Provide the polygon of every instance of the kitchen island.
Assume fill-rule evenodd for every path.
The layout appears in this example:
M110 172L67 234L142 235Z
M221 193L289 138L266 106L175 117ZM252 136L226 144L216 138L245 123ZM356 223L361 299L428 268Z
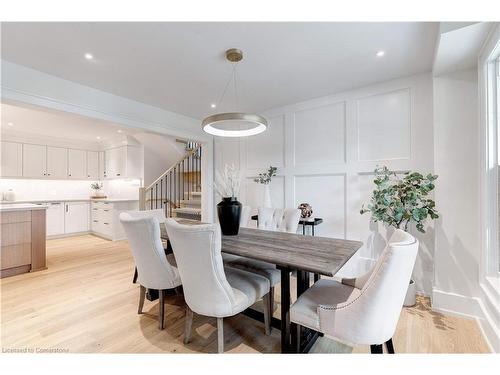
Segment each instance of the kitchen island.
M17 275L23 273L38 271L46 269L46 206L33 204L0 204L0 278Z

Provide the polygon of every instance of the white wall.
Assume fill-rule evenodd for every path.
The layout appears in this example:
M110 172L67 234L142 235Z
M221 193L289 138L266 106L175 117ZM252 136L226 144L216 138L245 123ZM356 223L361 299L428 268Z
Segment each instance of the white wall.
M166 170L177 162L186 154L184 144L176 142L176 138L152 133L140 133L134 134L134 138L144 146L144 186L148 186Z
M434 78L434 111L435 173L440 176L436 185L435 199L438 203L441 216L436 225L435 278L434 291L458 294L464 296L473 296L478 294L478 276L480 252L479 187L479 138L477 70L468 70Z
M253 182L252 178L272 165L280 168L271 185L273 205L277 207L296 207L302 202L311 203L315 216L324 218L324 223L317 227L317 235L362 240L365 245L351 260L341 272L345 275L355 274L368 270L383 248L385 232L383 228L369 223L369 215L359 215L360 206L368 200L373 187L373 171L377 165L385 165L394 170L413 169L430 173L433 169L432 95L432 80L429 73L374 85L355 90L271 110L264 114L270 123L268 131L260 135L240 140L215 139L215 168L222 168L225 163L234 163L241 168L246 178L240 197L242 202L256 208L262 201L261 186ZM426 235L418 235L421 246L414 274L419 291L431 294L433 270L432 266L434 247L432 226Z

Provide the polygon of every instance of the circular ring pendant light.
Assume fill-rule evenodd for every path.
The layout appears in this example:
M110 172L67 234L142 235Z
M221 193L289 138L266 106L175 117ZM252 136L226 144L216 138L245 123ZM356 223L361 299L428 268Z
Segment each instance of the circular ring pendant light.
M244 137L259 134L266 131L268 124L266 119L260 115L240 112L227 112L214 114L207 117L202 121L202 129L209 134L224 137ZM230 62L235 64L243 59L243 54L241 50L232 48L226 51L226 59ZM236 72L236 64L233 68L233 72L231 77L225 88L221 98L218 104L222 102L226 91L231 81L234 81L235 103L237 106Z

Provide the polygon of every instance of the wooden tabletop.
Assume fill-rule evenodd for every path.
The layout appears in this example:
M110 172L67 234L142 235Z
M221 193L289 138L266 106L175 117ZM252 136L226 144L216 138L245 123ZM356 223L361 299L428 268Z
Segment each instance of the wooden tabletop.
M362 245L362 242L349 240L320 237L306 236L288 233L248 228L240 228L238 236L222 236L222 251L228 253L264 261L295 270L302 270L332 277L352 256ZM166 231L162 225L162 238L168 238ZM190 221L183 222L179 220L180 224L194 224Z

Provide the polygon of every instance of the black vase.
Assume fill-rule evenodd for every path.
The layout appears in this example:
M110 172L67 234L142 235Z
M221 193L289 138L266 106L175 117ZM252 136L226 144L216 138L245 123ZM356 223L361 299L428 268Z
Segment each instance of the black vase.
M223 198L221 202L217 204L217 211L222 233L224 235L237 235L239 230L240 218L241 214L242 204L236 200L238 198L231 197L229 198Z

